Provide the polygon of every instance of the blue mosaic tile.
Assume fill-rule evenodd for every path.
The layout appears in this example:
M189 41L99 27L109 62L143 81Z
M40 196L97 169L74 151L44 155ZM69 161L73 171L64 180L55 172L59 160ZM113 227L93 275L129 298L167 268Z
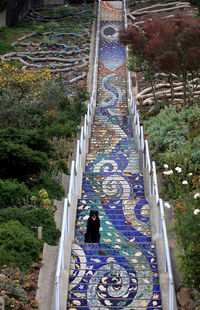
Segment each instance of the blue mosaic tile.
M83 175L82 190L82 195L77 204L76 227L70 265L70 272L67 303L67 310L103 310L132 309L162 310L156 251L155 246L151 241L149 206L144 194L143 174L139 172L139 163L131 120L128 114L126 68L125 49L118 41L118 33L123 24L122 1L101 1L101 14L100 37L96 108L94 122L91 129L91 137L89 145L89 153L86 159L86 171ZM87 221L91 209L98 210L100 221L100 243L84 243L84 235L86 231Z

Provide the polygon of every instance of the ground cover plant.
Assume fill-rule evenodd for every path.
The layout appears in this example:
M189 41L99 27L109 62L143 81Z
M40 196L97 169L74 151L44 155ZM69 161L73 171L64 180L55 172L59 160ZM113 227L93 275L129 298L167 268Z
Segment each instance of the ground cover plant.
M179 251L178 265L184 282L179 285L191 288L191 293L194 298L194 306L199 306L200 280L199 276L200 256L199 242L200 220L200 107L199 87L200 53L199 39L200 21L197 15L198 11L190 3L174 2L174 12L172 7L173 3L153 1L147 5L145 1L140 4L137 0L130 3L131 8L127 15L132 22L132 27L121 31L120 36L122 42L130 47L129 62L129 67L136 72L139 93L136 98L141 115L141 121L145 129L145 135L149 141L152 159L156 160L160 183L160 193L166 202L166 207L172 206L174 218L169 225L176 235L176 240ZM158 15L147 15L153 13ZM194 58L192 55L195 49Z
M42 250L44 241L50 245L56 245L60 235L54 221L54 214L56 208L52 200L56 199L60 200L64 195L64 189L61 183L62 173L69 174L68 163L68 157L72 151L73 141L79 129L81 118L86 114L86 102L88 98L87 87L87 75L89 59L89 51L91 31L91 25L94 17L91 5L84 4L77 6L69 6L53 8L49 7L36 11L32 10L27 18L19 23L18 27L12 28L0 27L0 56L1 60L0 67L0 180L0 230L1 240L0 263L0 295L4 297L5 309L37 309L39 305L35 298L39 270L41 266ZM37 227L42 227L42 240L37 240Z

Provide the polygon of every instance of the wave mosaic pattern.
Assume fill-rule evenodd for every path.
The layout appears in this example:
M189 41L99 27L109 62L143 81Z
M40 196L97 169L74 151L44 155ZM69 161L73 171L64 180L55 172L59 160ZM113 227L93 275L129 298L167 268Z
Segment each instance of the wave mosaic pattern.
M127 105L125 49L118 41L118 33L123 24L122 1L103 1L101 5L101 28L99 59L97 103L95 119L92 129L92 135L90 141L89 152L87 156L85 172L83 176L82 197L78 202L75 234L75 238L72 248L68 297L67 302L67 310L115 310L119 309L140 310L148 309L153 310L162 309L160 292L159 279L155 247L151 240L148 202L145 198L144 192L143 175L139 171L138 158ZM84 243L84 235L86 231L87 220L91 209L98 210L101 223L100 233L101 237L99 244Z

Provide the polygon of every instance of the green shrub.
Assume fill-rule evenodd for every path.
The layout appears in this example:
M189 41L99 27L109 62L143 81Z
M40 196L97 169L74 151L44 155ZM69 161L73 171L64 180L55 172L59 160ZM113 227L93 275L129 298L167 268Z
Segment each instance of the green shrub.
M61 138L63 137L70 138L74 135L73 134L77 132L77 130L71 123L67 123L67 120L64 121L66 122L65 124L59 123L53 123L50 127L49 125L46 129L47 134L51 137L56 137Z
M9 37L8 30L8 28L6 27L0 27L0 54L5 54L9 52L9 51L13 51L14 49L7 41ZM1 7L1 3L0 5Z
M33 150L27 146L22 144L17 144L13 142L9 141L5 141L0 144L0 173L3 178L15 178L19 179L24 180L29 176L34 174L36 175L40 174L42 170L47 170L49 167L48 159L47 155L42 152Z
M53 149L52 145L46 137L42 132L34 131L22 130L18 130L13 128L9 128L4 130L0 130L0 173L3 178L15 178L23 180L32 175L39 175L42 170L49 170L49 162L48 157Z
M29 184L30 188L31 191L35 193L36 196L38 192L41 188L43 188L48 192L50 200L51 199L55 199L60 200L63 198L64 194L64 191L63 186L51 180L51 178L46 176L42 176L41 178L34 182L32 182Z
M157 116L151 117L149 121L144 121L144 127L146 131L149 136L149 141L152 149L156 152L158 151L163 152L167 149L176 149L179 145L187 140L187 136L189 128L189 124L184 122L184 112L177 111L177 107L165 107Z
M23 199L28 197L30 198L32 194L30 190L24 184L20 183L16 180L1 180L0 178L0 209L16 206L20 207L23 203Z
M36 227L42 226L43 230L42 233L42 241L47 243L51 245L55 245L58 238L59 238L60 234L59 230L56 227L54 220L53 215L44 208L39 208L28 210L24 210L16 208L11 208L13 209L4 210L0 212L0 224L9 222L11 220L15 220L19 221L22 225L28 228L29 230L34 231L36 230Z
M174 216L176 233L178 240L179 244L184 251L191 243L197 243L199 242L199 238L198 234L200 222L200 216L194 214L194 210L199 208L199 202L196 198L195 200L192 194L189 194L185 199L181 199L177 200L174 204Z
M200 245L199 240L197 243L193 243L189 244L187 248L182 253L180 259L180 269L183 273L184 274L183 278L183 282L187 287L192 288L199 288L200 286Z
M41 243L28 228L25 227L18 221L11 220L10 222L4 223L0 225L0 266L7 264L13 263L23 271L28 271L30 265L32 261L38 260L38 256L41 249Z
M9 141L15 142L16 144L20 144L25 145L34 150L46 153L46 154L50 155L54 148L53 144L50 142L48 138L42 130L22 130L12 127L10 127L4 130L0 130L0 142L4 142L4 140Z
M157 116L151 117L148 121L144 121L144 126L145 130L149 136L149 141L153 152L156 153L157 151L162 152L169 149L174 150L187 141L190 128L192 128L197 121L200 117L200 110L194 107L190 107L184 110L184 109L180 110L180 106L166 107L162 110L160 112Z
M64 86L62 81L61 78L56 78L58 79L52 79L45 82L44 86L41 90L40 92L40 96L38 101L40 102L40 106L41 106L43 110L58 110L59 100L63 97L64 91Z

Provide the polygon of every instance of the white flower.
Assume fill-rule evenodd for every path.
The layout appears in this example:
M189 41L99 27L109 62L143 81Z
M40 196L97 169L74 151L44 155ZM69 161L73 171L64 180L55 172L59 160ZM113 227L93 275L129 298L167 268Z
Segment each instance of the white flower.
M200 212L200 210L199 209L195 209L194 211L194 215L198 215Z
M178 167L177 167L174 169L178 172L176 173L180 173L182 170L182 168Z
M173 170L168 170L170 171L164 171L163 174L168 175L173 174Z
M192 176L193 174L194 173L189 173L188 176Z
M167 169L170 167L166 164L164 164L164 168Z
M167 202L164 203L165 207L170 208L171 208L171 205Z
M196 199L200 197L200 193L196 193L194 196L195 200Z
M186 185L184 184L188 184L188 181L187 180L183 180L182 183L182 184Z

